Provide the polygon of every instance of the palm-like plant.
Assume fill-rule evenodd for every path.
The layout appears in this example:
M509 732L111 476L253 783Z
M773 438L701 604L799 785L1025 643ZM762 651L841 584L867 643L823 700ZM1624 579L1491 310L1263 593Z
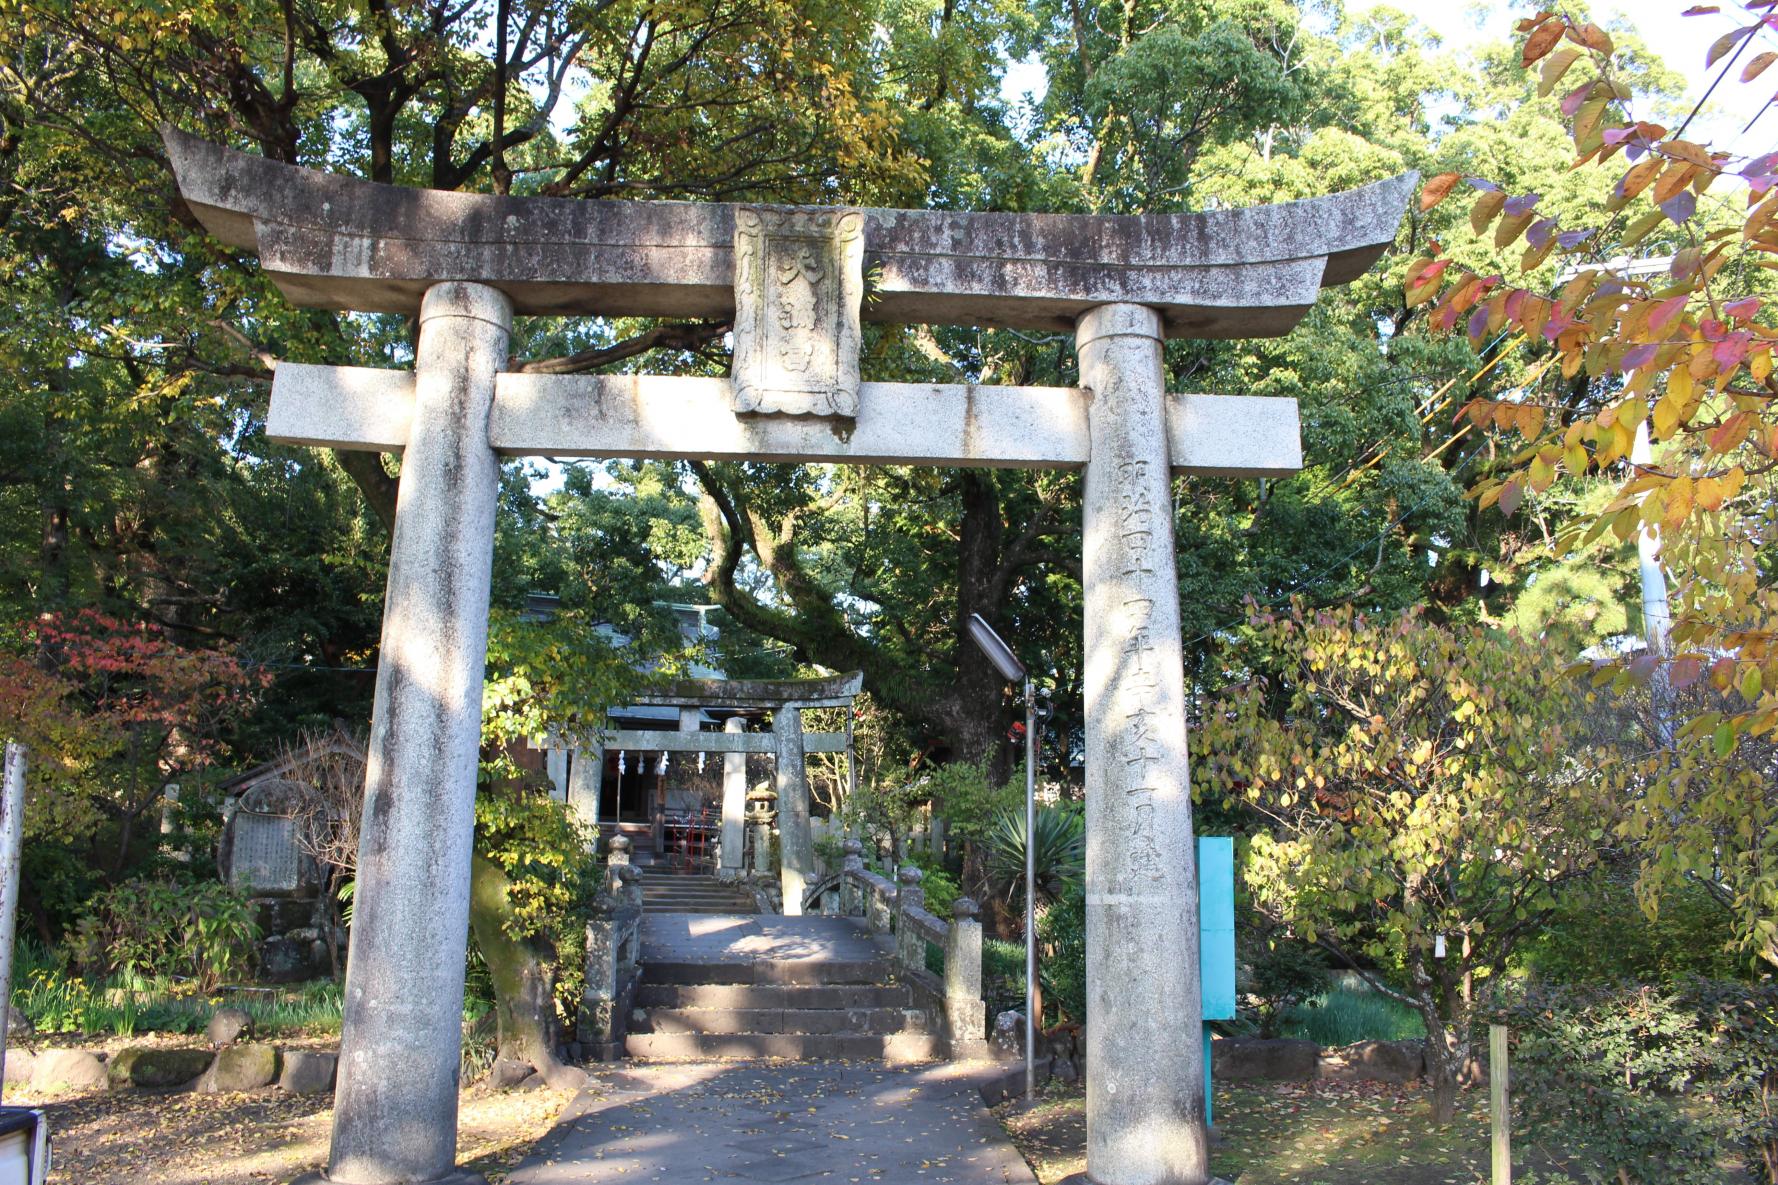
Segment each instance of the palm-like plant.
M1031 847L1034 855L1036 904L1040 909L1057 900L1069 886L1078 883L1084 874L1085 828L1083 812L1072 803L1038 808ZM995 818L988 835L988 881L995 893L1004 893L1009 902L1022 903L1026 862L1026 820L1023 806L1005 809Z

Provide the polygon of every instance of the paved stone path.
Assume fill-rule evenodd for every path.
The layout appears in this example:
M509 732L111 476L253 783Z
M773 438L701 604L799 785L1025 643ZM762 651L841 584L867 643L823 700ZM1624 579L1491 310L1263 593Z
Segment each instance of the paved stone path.
M891 950L886 940L874 934L862 920L844 917L673 913L657 913L643 917L641 939L646 962L750 963L785 962L858 963L881 959Z
M557 1127L509 1177L510 1185L633 1185L638 1182L766 1182L823 1181L918 1185L1036 1185L1036 1179L979 1099L976 1072L952 1064L901 1070L865 1063L744 1063L646 1064L596 1071L593 1084L567 1108Z

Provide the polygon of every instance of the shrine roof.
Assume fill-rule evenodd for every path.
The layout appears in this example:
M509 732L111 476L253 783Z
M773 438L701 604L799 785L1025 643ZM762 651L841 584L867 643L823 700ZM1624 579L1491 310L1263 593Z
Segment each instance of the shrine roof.
M220 146L167 127L162 132L184 202L212 235L231 246L253 251L284 295L300 306L371 312L415 313L426 287L447 280L479 281L503 289L521 314L728 318L733 312L735 204L514 197L392 186L286 164ZM873 283L863 307L864 320L1070 331L1076 316L1099 303L1130 302L1160 309L1169 337L1269 337L1287 332L1307 312L1320 288L1349 282L1365 272L1392 242L1418 175L1408 173L1323 198L1230 210L1131 216L865 209L865 268Z

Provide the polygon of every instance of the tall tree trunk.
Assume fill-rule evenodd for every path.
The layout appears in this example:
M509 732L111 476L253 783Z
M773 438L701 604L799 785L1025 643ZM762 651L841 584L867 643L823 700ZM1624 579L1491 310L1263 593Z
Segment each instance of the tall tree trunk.
M554 1010L554 974L545 954L528 941L514 937L511 924L517 921L510 895L511 883L504 870L478 854L472 858L470 922L475 941L490 972L496 998L497 1058L531 1064L554 1089L572 1089L584 1083L584 1077L555 1057L557 1029Z

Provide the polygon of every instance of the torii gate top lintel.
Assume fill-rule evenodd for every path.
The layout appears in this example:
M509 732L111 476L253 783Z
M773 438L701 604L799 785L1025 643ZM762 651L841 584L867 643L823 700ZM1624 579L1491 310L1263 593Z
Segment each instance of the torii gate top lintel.
M253 250L283 293L298 305L365 312L415 313L426 289L441 281L466 280L500 288L522 314L732 317L737 211L816 212L820 209L667 201L595 201L450 192L381 184L286 164L216 145L170 128L162 132L184 200L210 233L232 246ZM876 281L863 320L1072 331L1078 316L1096 305L1132 302L1157 309L1167 337L1270 337L1287 332L1306 313L1320 288L1355 280L1392 244L1415 174L1409 173L1332 196L1274 205L1196 213L1122 216L861 209L863 248Z

